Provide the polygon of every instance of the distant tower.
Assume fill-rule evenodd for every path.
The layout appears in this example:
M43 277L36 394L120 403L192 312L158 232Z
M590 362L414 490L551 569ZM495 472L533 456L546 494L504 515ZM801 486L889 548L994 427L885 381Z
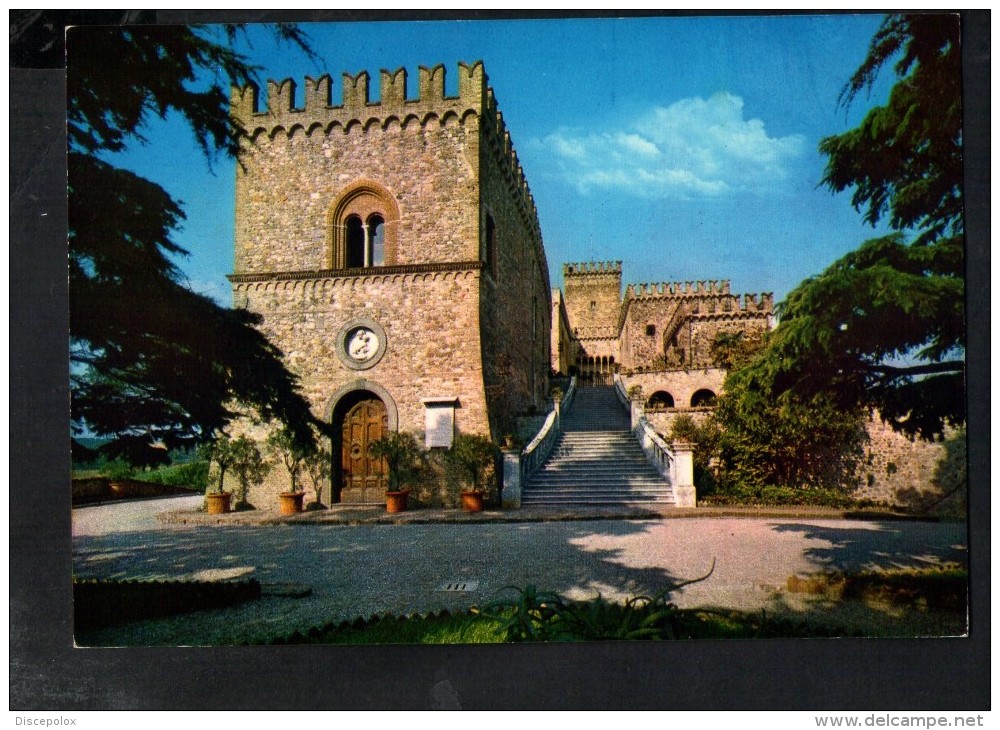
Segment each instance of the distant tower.
M565 294L564 299L569 320L578 337L584 338L614 336L622 299L621 291L622 271L620 261L610 262L590 262L564 264L563 271Z

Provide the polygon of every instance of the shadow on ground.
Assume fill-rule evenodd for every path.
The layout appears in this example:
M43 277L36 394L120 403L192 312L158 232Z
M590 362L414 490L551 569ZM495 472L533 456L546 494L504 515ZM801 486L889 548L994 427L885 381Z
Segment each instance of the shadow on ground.
M783 585L792 573L900 567L965 559L961 528L917 523L779 522L760 520L689 520L623 521L601 520L568 522L377 525L185 526L75 537L74 570L78 577L160 580L225 580L255 578L263 584L288 583L310 586L313 594L300 598L269 596L243 606L130 624L77 635L79 645L210 645L260 642L329 622L388 613L396 615L467 608L494 600L505 587L533 585L577 600L600 596L614 601L638 594L651 595L707 573L716 559L716 571L706 580L670 595L684 606L714 606L797 617L806 620L852 620L846 633L856 635L953 635L961 632L965 617L932 619L891 606L844 607L822 599L788 594ZM465 583L466 591L443 590L448 583Z
M644 531L644 523L603 522L496 524L223 527L212 526L77 537L74 542L75 576L151 580L198 580L255 578L263 584L292 582L312 586L312 595L305 598L266 598L245 606L139 623L78 635L80 645L223 644L260 640L330 621L389 612L397 615L478 606L496 598L504 587L534 584L575 597L592 597L599 592L608 598L656 592L693 576L675 574L663 567L631 567L617 560L617 550L588 546L596 536L614 541ZM451 592L440 589L447 583L476 584L473 591Z
M798 533L809 543L820 542L826 545L806 547L803 554L815 567L816 571L879 570L932 567L944 563L959 563L967 566L967 535L959 542L943 546L936 537L941 531L936 523L915 523L885 522L857 524L850 522L836 524L794 523L780 523L772 526L776 533Z

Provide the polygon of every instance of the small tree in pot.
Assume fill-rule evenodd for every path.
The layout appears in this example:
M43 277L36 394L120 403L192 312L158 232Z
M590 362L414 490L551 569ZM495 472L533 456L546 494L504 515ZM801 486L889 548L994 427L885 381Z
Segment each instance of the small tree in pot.
M388 471L387 502L387 511L392 512L405 511L409 489L424 469L426 454L413 435L405 432L394 432L371 444L370 453L373 457L385 460Z
M465 478L468 488L461 493L463 506L468 511L481 511L489 488L485 483L486 471L491 467L495 467L499 452L498 447L489 439L479 435L457 434L450 450L446 453L446 457L459 471Z
M287 428L283 427L270 435L267 442L269 451L278 456L289 474L291 488L289 492L279 494L281 514L295 514L302 511L304 492L300 490L299 477L306 467L307 462L316 450L314 445L304 445L295 439L293 435Z
M329 484L332 470L332 456L330 450L323 448L318 448L305 459L304 469L315 492L315 501L306 504L306 510L317 510L326 508L322 501L322 492L325 484Z
M217 471L210 473L209 487L206 491L205 499L206 511L210 514L221 514L229 511L232 494L224 491L224 481L226 473L234 463L233 442L227 435L222 434L214 440L202 445L199 449L199 458L217 466Z
M239 511L255 509L247 500L248 491L250 487L262 483L270 469L270 465L264 460L256 444L245 436L241 436L231 442L231 463L229 468L237 478L239 485L239 489L234 510Z

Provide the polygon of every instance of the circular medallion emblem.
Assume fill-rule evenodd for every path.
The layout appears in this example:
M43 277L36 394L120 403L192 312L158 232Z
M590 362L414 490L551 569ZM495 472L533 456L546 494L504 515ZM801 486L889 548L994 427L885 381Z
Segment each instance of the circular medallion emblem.
M376 365L385 353L386 345L386 337L384 329L376 322L366 318L353 320L342 327L337 337L336 347L338 357L345 366L355 370L367 369Z
M373 358L377 354L379 343L379 338L373 331L365 327L358 327L347 334L347 353L353 359L360 362L364 362Z

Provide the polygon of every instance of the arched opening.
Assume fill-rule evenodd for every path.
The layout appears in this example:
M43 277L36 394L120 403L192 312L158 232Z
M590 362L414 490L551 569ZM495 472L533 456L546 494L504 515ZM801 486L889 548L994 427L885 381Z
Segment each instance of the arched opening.
M360 217L353 215L348 217L345 223L346 233L346 268L359 268L364 266L365 258L365 231Z
M371 181L360 181L348 188L338 196L329 212L330 236L330 267L334 269L392 265L397 261L396 238L399 219L399 210L394 196L381 186Z
M717 396L714 392L708 389L700 389L693 394L691 398L691 407L710 407L715 405Z
M376 266L380 266L384 265L385 255L385 221L383 217L377 213L369 217L367 224L367 242L366 242L369 265Z
M370 451L372 444L389 433L391 429L390 412L385 403L375 392L365 389L347 391L336 403L331 413L332 433L332 502L377 503L383 502L387 481L387 470L384 460L372 457Z
M646 405L647 409L654 410L661 410L669 408L674 408L675 405L673 396L669 393L665 391L655 391L649 398Z

